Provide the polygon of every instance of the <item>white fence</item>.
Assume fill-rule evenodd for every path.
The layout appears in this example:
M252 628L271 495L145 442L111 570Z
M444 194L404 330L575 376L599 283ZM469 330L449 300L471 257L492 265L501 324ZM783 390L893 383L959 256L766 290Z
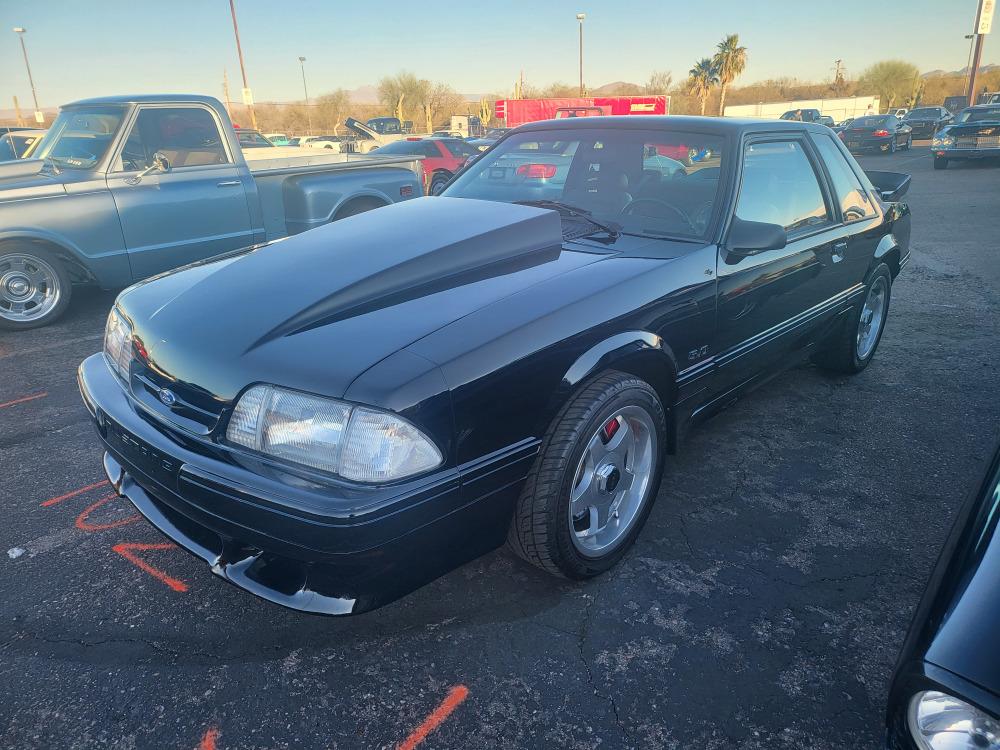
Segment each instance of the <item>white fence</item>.
M880 101L879 96L857 96L827 99L814 99L726 106L724 112L726 117L745 117L769 119L778 119L786 111L798 109L818 109L821 114L830 116L837 122L853 117L861 116L867 113L870 105L873 113L879 113Z

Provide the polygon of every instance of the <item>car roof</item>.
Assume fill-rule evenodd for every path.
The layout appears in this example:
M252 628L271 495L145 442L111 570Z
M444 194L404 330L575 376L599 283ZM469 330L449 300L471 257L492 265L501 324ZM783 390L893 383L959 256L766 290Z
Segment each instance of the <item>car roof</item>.
M810 131L818 133L828 133L829 129L819 124L794 121L749 118L709 117L674 115L636 115L630 116L605 116L598 118L568 118L547 120L524 124L513 130L517 132L528 132L548 130L605 128L610 129L654 130L660 129L694 131L711 134L728 135L757 132L792 131Z
M94 105L121 105L147 103L161 103L165 104L177 102L186 103L200 103L214 106L218 106L218 100L211 96L187 94L156 94L154 95L121 95L78 100L62 106L65 107L72 107Z

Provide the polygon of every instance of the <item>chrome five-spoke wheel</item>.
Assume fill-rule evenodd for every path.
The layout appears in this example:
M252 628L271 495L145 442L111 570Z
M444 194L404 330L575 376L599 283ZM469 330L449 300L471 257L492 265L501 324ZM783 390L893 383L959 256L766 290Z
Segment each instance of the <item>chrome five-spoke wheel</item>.
M626 406L611 417L591 436L577 465L572 486L569 508L569 520L574 545L582 556L592 557L605 554L617 546L627 534L647 498L656 447L656 432L651 415L639 406Z
M856 352L859 360L865 360L871 353L877 343L885 316L888 300L888 284L884 276L876 276L869 289L860 316L856 338Z
M59 304L63 292L61 279L55 268L47 261L30 254L18 253L10 253L0 257L0 318L13 323L31 323L39 320L50 314Z

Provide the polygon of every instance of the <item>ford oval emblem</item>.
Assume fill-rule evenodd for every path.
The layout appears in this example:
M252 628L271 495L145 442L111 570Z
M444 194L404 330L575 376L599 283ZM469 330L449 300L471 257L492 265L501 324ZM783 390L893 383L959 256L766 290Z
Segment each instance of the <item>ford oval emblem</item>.
M165 388L158 391L158 396L161 402L168 407L172 407L176 403L177 399L176 395L171 391Z

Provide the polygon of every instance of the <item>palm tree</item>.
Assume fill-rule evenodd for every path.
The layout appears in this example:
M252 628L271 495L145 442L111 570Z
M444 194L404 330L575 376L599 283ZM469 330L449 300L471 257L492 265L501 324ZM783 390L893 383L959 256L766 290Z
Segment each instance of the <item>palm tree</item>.
M719 116L723 116L727 87L745 70L747 58L747 51L746 47L739 46L739 39L738 34L732 34L725 37L717 46L717 51L712 61L718 74L720 89Z
M689 72L689 80L688 87L690 91L700 99L701 107L701 115L704 116L708 97L713 87L719 83L719 78L713 61L708 58L702 58Z

